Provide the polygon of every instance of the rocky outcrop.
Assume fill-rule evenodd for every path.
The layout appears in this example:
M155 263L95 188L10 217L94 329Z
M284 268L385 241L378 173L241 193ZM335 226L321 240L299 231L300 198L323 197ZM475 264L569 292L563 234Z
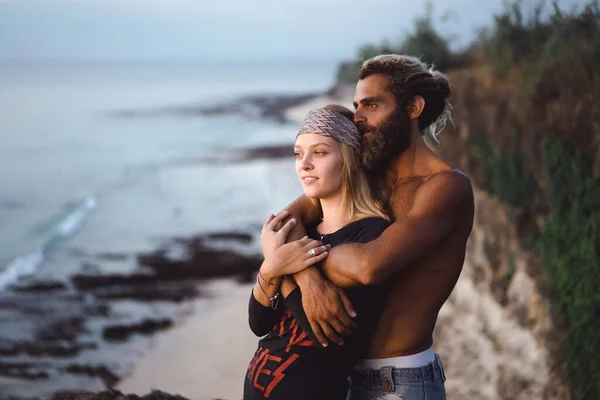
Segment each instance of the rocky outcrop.
M102 274L100 270L72 275L70 282L48 281L32 282L20 285L0 298L0 319L3 323L0 338L0 377L22 382L39 382L44 389L31 388L32 394L45 396L63 388L82 388L93 391L111 387L117 383L124 372L123 364L130 361L127 354L119 352L120 359L108 359L103 355L126 341L133 348L144 338L172 327L176 321L173 317L175 306L182 314L186 303L201 295L203 282L216 277L232 277L242 281L252 280L262 261L254 246L255 235L244 232L223 232L199 234L189 238L173 238L166 240L154 251L137 254L115 254L105 253L94 255L73 251L73 255L81 258L82 265L90 258L104 262L131 260L137 264L129 274ZM158 392L143 397L127 396L111 390L99 393L60 392L51 397L57 399L184 399ZM25 385L16 393L1 393L11 398L21 398L30 393Z
M186 398L178 395L174 395L155 390L148 394L143 396L139 396L132 394L126 395L115 389L110 389L105 391L96 393L90 392L86 392L64 391L58 392L51 397L50 400L189 400Z
M494 199L481 190L476 190L476 212L473 230L469 240L463 272L451 296L440 312L435 334L436 351L442 355L448 378L447 384L448 398L455 399L469 398L486 400L507 399L567 399L571 397L559 364L561 329L552 319L550 300L542 293L535 274L538 261L534 255L520 248L515 227L507 210Z

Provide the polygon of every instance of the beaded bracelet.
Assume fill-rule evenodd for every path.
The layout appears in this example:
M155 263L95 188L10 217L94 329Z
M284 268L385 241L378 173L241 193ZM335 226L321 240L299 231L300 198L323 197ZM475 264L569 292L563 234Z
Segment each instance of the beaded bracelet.
M266 280L262 275L259 269L258 273L258 277L260 277L260 279L261 279L266 283L271 286L274 286L274 284Z
M260 283L259 277L260 273L257 276L257 283L259 287L265 296L271 301L271 305L272 309L276 309L278 304L279 298L279 292L278 292L272 297L269 296L264 289ZM275 303L272 302L276 299Z

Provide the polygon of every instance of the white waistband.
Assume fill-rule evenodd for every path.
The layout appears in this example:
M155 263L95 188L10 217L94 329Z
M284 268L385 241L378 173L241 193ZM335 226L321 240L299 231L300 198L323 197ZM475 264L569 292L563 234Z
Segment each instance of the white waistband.
M373 369L377 370L387 366L390 366L396 368L419 368L427 365L435 360L435 354L432 345L430 348L422 352L411 355L398 357L374 359L365 359L359 360L354 369L356 370Z

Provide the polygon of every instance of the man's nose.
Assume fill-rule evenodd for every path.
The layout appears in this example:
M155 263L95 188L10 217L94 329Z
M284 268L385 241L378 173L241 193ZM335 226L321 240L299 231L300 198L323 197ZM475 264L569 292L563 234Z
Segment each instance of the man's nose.
M357 109L354 114L354 123L356 124L361 123L365 123L366 121L366 119L363 112L359 109Z

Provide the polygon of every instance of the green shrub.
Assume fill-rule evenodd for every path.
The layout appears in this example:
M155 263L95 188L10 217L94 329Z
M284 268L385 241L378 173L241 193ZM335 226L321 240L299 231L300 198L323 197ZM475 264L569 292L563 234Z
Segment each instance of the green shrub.
M529 201L539 189L531 172L524 166L523 157L517 150L493 148L485 135L481 134L475 136L473 143L475 152L483 171L483 185L485 189L496 197L502 202L513 207L523 206L527 206Z
M378 44L367 43L358 48L356 59L345 62L338 67L337 76L337 82L342 83L355 83L357 80L357 75L363 61L384 54L407 54L419 57L425 62L434 65L436 69L444 70L450 67L452 63L453 57L450 47L450 40L439 34L435 28L433 13L433 9L430 3L426 3L426 10L424 15L415 19L412 32L409 32L401 42L395 45L388 40L385 40ZM460 59L464 58L462 54Z
M540 233L538 248L544 267L554 276L556 293L555 304L562 315L566 316L570 326L568 337L564 344L565 369L580 399L600 398L600 380L594 377L600 377L600 358L596 356L600 349L600 186L578 153L572 150L562 141L556 138L546 140L542 147L547 183L547 202L549 206L549 214Z

